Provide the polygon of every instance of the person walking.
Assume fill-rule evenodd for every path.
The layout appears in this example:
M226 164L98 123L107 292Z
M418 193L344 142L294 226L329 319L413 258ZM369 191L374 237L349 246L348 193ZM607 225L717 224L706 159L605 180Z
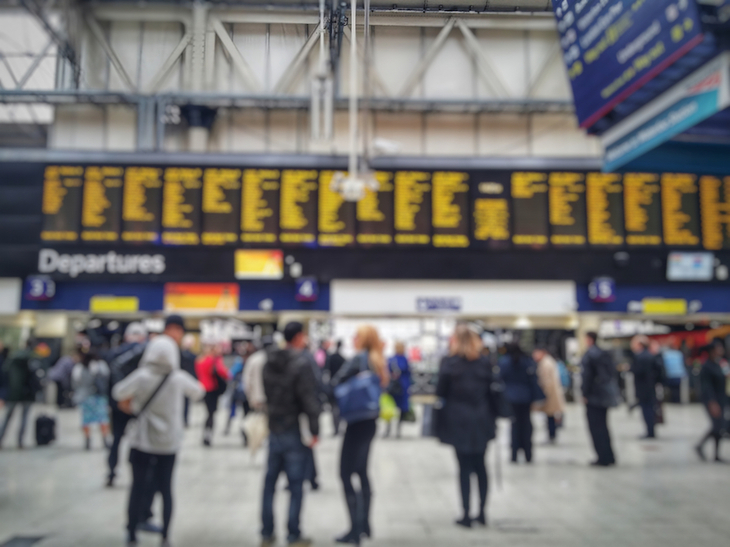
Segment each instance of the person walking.
M616 463L607 422L608 409L617 406L619 392L616 368L610 354L597 346L597 334L593 332L587 332L585 342L588 348L581 361L582 373L582 387L583 401L586 406L587 420L597 458L591 465L605 467L610 466Z
M188 373L180 369L180 351L178 346L184 333L182 319L178 316L171 316L167 321L165 333L157 336L147 345L138 368L131 374L113 386L112 395L120 407L134 416L129 438L131 450L130 457L133 478L129 498L127 516L127 547L137 547L137 525L156 489L162 494L163 503L162 547L170 547L169 532L173 509L172 486L172 477L177 453L181 447L184 429L183 420L184 397L199 401L204 396L205 388Z
M720 442L726 430L725 412L728 404L728 398L726 389L728 372L723 369L723 358L725 354L724 344L719 340L715 340L708 349L708 357L702 366L700 376L702 399L711 423L710 430L704 435L695 449L701 460L705 461L704 445L712 438L715 442L715 461L719 462L723 461L720 456Z
M324 369L325 382L327 386L327 395L331 410L334 429L334 436L337 436L339 433L341 422L339 409L331 381L345 362L345 360L341 353L342 345L342 340L337 340L335 347L335 351L327 357Z
M631 371L634 376L635 390L638 403L641 408L646 427L646 433L641 439L655 439L656 410L657 401L656 392L656 385L657 381L656 372L657 363L656 356L649 351L649 339L644 336L635 336L631 342L631 347L634 357L631 367Z
M537 370L538 382L545 396L545 400L535 405L535 409L544 412L547 417L547 423L549 439L549 444L555 444L558 424L562 417L565 407L565 398L559 370L557 363L550 353L545 347L538 347L533 352L533 359L537 364Z
M664 348L662 352L662 358L665 369L665 374L667 386L670 393L670 403L681 403L681 386L683 381L687 376L687 371L684 354L677 348L676 343L672 338L671 344Z
M318 443L320 404L315 376L311 365L302 352L309 342L300 322L290 322L285 326L284 335L288 347L284 349L275 348L270 351L262 375L269 420L269 450L262 502L262 547L271 547L275 545L273 504L277 479L282 471L286 473L290 492L290 501L288 517L288 544L293 547L307 547L312 541L303 537L300 528L300 515L303 498L303 488L308 454L302 439L300 424L300 415L305 415L311 435L310 449Z
M191 376L196 377L195 366L197 357L192 350L195 345L195 339L193 334L186 334L181 344L181 369L189 373ZM189 411L190 401L186 397L184 405L184 425L187 429L189 425Z
M454 446L459 467L459 480L463 512L462 518L456 521L457 525L469 528L475 522L487 526L486 507L488 491L488 478L485 460L488 442L495 438L497 409L497 401L492 392L492 368L487 357L481 355L482 343L479 335L464 324L459 324L449 340L450 355L442 360L439 372L436 394L443 402L438 421L438 435L440 442ZM478 516L473 520L470 515L470 484L473 473L477 478L480 500Z
M217 410L219 398L227 390L227 384L230 379L229 371L225 366L222 356L222 346L219 344L212 344L206 348L205 354L196 361L196 374L197 378L205 388L206 392L204 399L207 411L207 418L204 426L203 435L203 445L207 447L211 447L214 428L214 417Z
M534 402L544 399L538 384L536 363L522 351L518 343L510 343L507 348L505 356L501 358L499 363L500 377L505 386L504 391L505 398L512 408L512 420L511 443L512 452L511 461L515 464L518 460L519 450L523 451L527 464L532 462L532 436L533 428L531 420L531 407Z
M34 340L29 340L24 349L11 353L3 364L3 370L7 376L8 381L6 413L0 432L0 449L9 424L16 407L20 405L22 410L20 426L18 432L18 449L24 448L24 437L30 410L39 389L38 382L33 370L31 361L37 358L34 348Z
M61 356L56 363L49 369L47 378L56 384L56 402L59 408L73 408L73 402L72 372L79 360L82 352L81 348L77 348L77 350L68 355Z
M396 437L401 438L401 426L410 411L410 402L409 391L411 384L411 375L410 366L405 354L405 343L398 341L395 345L395 355L388 361L388 369L391 376L391 381L389 385L389 391L395 402L399 410L399 418L396 430ZM391 421L388 420L385 436L389 437L391 428Z
M95 424L99 425L104 447L110 449L109 436L109 411L108 388L110 372L106 361L99 359L93 352L88 352L80 356L79 361L72 370L72 384L74 392L74 403L80 407L82 416L82 428L85 440L85 450L91 450L91 436L90 427Z
M350 530L345 534L336 538L335 542L359 545L362 536L371 538L371 528L369 520L372 492L367 471L370 448L376 432L376 417L353 422L348 422L341 450L340 465L340 475L342 482L351 525ZM358 329L354 339L354 346L358 354L343 365L332 380L332 385L336 387L364 371L371 370L379 377L381 388L386 388L390 380L383 352L383 344L375 327L365 324ZM361 491L356 492L352 482L352 475L358 475Z

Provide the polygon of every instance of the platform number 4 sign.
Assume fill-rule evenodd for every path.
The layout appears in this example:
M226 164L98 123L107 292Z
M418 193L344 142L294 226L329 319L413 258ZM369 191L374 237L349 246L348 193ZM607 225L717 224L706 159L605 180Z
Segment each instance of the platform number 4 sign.
M303 277L296 280L296 295L295 297L297 301L306 302L312 302L318 300L319 288L318 283L316 279L312 277Z
M612 302L616 300L616 288L615 281L610 278L605 277L594 279L589 285L589 297L591 301L598 303Z

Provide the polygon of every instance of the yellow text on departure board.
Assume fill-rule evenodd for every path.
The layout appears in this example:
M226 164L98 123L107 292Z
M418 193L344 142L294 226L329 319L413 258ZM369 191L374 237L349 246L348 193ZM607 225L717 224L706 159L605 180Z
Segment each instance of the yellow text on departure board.
M210 168L204 170L203 179L203 186L202 209L203 213L212 214L228 214L232 212L234 206L227 198L226 192L240 190L241 186L241 170L237 169L216 169Z
M161 170L156 168L148 167L127 167L125 171L125 177L123 201L122 217L124 221L133 222L151 222L155 220L155 213L149 210L147 194L147 190L161 188L162 184L161 179Z
M574 204L580 200L580 195L585 193L584 174L580 173L562 172L555 172L550 174L549 181L549 213L550 223L555 226L574 226L577 222Z
M460 172L436 172L433 174L432 185L433 190L432 197L433 208L432 212L434 228L456 229L463 225L465 211L462 211L462 207L454 201L457 194L467 194L469 190L469 174Z
M333 190L330 185L335 172L333 171L320 171L319 198L319 212L318 223L320 232L330 234L341 232L346 229L346 225L340 215L341 208L345 200L341 194ZM346 172L343 176L347 176Z
M357 220L360 222L383 222L385 219L385 215L381 208L380 199L380 193L389 192L393 192L393 174L389 172L376 172L375 176L379 186L377 192L366 187L364 197L357 202L356 210Z
M621 182L623 177L619 174L599 173L588 173L587 178L587 213L589 242L594 245L622 245L624 240L623 236L617 232L611 222L610 195L620 195L623 190Z
M424 200L424 195L432 188L429 182L431 176L429 172L407 171L398 171L395 177L395 229L401 231L412 231L416 230L416 216L421 210Z
M276 242L276 233L264 233L265 227L265 220L274 216L275 212L273 206L266 198L267 192L279 190L279 183L280 171L268 169L246 169L243 175L243 188L241 218L242 240L248 242Z
M509 212L508 201L505 199L479 198L474 201L474 239L481 241L486 241L490 240L501 241L509 240Z
M703 245L707 250L721 250L725 245L725 241L730 238L730 203L727 198L730 194L730 177L726 177L721 181L719 177L709 176L702 176L700 180L700 190Z
M626 173L624 177L624 205L625 225L627 233L626 242L632 245L661 245L661 235L647 234L649 219L649 209L660 196L659 175L647 173Z
M67 188L74 187L80 187L82 183L83 167L57 166L48 166L45 171L42 210L44 214L49 215L58 214L63 206L64 200L68 192Z
M280 197L281 203L281 214L280 223L282 230L289 230L296 231L305 229L309 224L309 220L304 212L303 205L309 203L312 198L312 193L317 191L318 186L317 182L318 170L285 170L282 172ZM291 242L311 241L315 237L310 234L301 234L307 237L301 239L296 237L296 241L289 239L282 234L282 241Z
M107 211L113 205L107 194L107 189L121 187L122 183L123 168L117 167L102 167L90 166L86 168L82 212L82 225L86 228L99 228L107 222Z
M185 191L200 189L202 185L201 180L202 170L198 168L166 168L164 175L164 186L162 223L165 228L176 229L188 229L194 226L193 220L186 216L194 212L194 205L186 201Z
M697 196L697 176L689 174L664 174L661 179L662 191L662 207L664 230L664 237L666 245L699 245L699 237L690 230L687 225L692 221L692 215L683 209L683 195Z
M516 172L512 174L511 181L512 181L511 188L512 197L516 199L530 199L539 193L545 193L548 191L547 178L547 173L529 172Z

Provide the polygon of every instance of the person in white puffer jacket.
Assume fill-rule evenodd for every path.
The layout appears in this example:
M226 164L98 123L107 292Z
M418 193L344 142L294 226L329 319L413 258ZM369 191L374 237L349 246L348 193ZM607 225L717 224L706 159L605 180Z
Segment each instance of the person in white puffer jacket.
M149 342L140 362L140 367L113 387L112 395L122 409L137 417L132 423L128 436L131 449L130 455L133 477L128 509L128 547L136 547L136 529L149 484L154 484L163 496L162 547L169 547L168 534L172 511L171 483L176 454L181 447L184 430L183 417L184 397L197 401L205 395L205 389L192 375L180 369L180 352L177 339L182 339L184 329L181 318L179 324L168 319L165 334L159 335ZM148 479L150 471L154 476L153 482Z

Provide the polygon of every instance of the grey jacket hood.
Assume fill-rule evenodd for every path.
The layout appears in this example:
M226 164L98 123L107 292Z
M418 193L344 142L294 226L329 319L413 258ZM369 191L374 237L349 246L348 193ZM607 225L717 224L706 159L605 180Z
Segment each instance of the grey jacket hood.
M180 351L177 345L173 339L166 335L162 334L157 336L148 343L141 360L140 366L146 367L159 374L167 374L180 369Z

